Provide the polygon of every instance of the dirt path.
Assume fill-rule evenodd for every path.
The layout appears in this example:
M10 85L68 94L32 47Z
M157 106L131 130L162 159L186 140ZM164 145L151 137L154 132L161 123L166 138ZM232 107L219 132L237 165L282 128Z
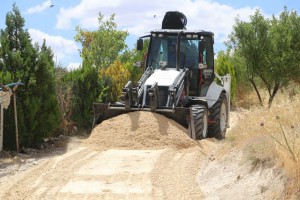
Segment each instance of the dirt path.
M85 147L80 147L65 154L49 159L30 169L21 175L13 177L9 180L2 179L0 186L1 190L0 195L0 199L198 199L204 198L196 182L197 167L201 158L201 154L198 149L190 149L180 152L176 152L167 148L155 150L122 150L114 149L103 151L95 151Z
M195 142L186 135L184 129L176 123L156 114L139 112L125 114L104 122L94 129L89 138L70 143L70 148L66 153L38 161L33 165L13 175L0 178L0 199L85 199L126 199L130 200L135 199L145 200L149 199L178 200L185 199L190 200L209 199L243 199L243 194L250 195L251 199L264 199L277 190L282 191L279 175L272 171L271 167L269 171L250 170L248 163L240 164L240 152L228 151L228 144L210 139ZM227 155L223 152L231 152Z
M2 177L0 185L0 199L114 199L200 199L204 198L196 179L196 174L202 160L205 156L206 152L202 149L184 133L184 129L176 123L156 114L137 112L106 121L97 127L88 139L82 141L80 145L65 153L42 161L23 172L9 177Z

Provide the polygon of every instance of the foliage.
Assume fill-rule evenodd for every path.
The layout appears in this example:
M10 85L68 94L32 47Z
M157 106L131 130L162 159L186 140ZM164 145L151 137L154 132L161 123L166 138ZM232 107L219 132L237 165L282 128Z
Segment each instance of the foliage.
M100 93L101 88L99 82L97 70L95 67L91 67L90 63L83 62L83 66L80 68L71 72L66 76L64 81L68 84L73 86L72 87L73 98L72 105L72 120L76 122L80 126L86 128L92 128L93 110L93 103L98 97Z
M61 119L59 127L58 132L66 134L67 133L69 133L73 131L75 127L74 123L72 119L72 108L73 90L72 92L73 86L73 82L68 82L64 80L66 76L67 76L69 72L59 64L55 69L55 73L56 91L57 98L59 103L59 107L61 115Z
M272 19L267 19L258 11L252 16L250 22L244 22L236 18L236 23L230 36L230 41L228 41L227 45L234 50L237 55L241 56L244 61L245 61L247 78L254 88L262 105L262 98L258 88L258 81L262 82L265 87L267 88L269 96L269 107L270 107L277 92L288 84L290 80L296 79L300 74L300 70L299 66L300 60L300 55L299 51L300 43L299 38L300 18L295 11L287 12L286 7L277 20L277 18L273 15Z
M115 15L112 15L106 22L103 15L99 13L98 21L99 25L98 29L95 31L84 30L78 26L76 28L77 34L74 39L82 44L81 56L83 60L83 69L73 73L72 76L75 80L74 85L74 93L76 101L74 105L79 104L79 113L86 113L85 120L86 121L89 114L92 110L91 107L93 101L106 102L115 99L115 94L109 93L112 91L117 92L112 89L121 83L112 83L116 79L107 75L104 76L100 75L107 70L110 71L109 75L116 76L117 70L111 68L120 66L113 64L116 61L120 55L120 53L126 49L125 39L128 35L128 31L117 30L117 26L114 20ZM88 102L85 99L85 95L80 95L87 92L91 92L90 97ZM86 102L91 104L85 108L83 106ZM90 79L93 83L87 83ZM90 74L94 72L94 75ZM83 109L87 109L84 112Z
M109 90L108 92L109 96L107 96L107 100L110 102L116 102L119 98L121 94L122 90L122 89L128 81L130 76L130 72L128 66L129 68L130 64L123 64L118 60L115 61L115 62L106 69L102 69L101 73L101 77L102 77L105 79L106 76L106 79L111 81ZM107 78L109 77L110 79Z
M100 12L99 14L98 21L99 25L98 30L94 31L88 31L83 29L78 26L76 27L77 35L75 36L75 40L81 43L82 47L81 56L83 60L87 60L92 65L98 68L108 68L116 59L121 51L123 51L126 47L125 40L128 35L128 31L116 30L117 26L114 20L114 14L105 22L104 17Z
M232 58L229 54L229 51L225 52L224 51L220 51L218 54L218 56L216 62L216 70L219 75L223 76L227 74L230 74L231 76L231 101L232 101L235 95L236 87L236 77L234 67L234 63Z
M42 138L46 138L52 135L58 126L60 117L58 102L56 95L55 87L54 70L53 54L51 49L46 46L45 40L39 53L39 54L36 66L34 71L35 83L31 85L31 94L32 98L36 100L34 107L37 108L36 113L32 117L36 124L36 126L31 127L27 127L27 129L30 133L34 133L34 142L39 142ZM28 107L31 108L31 102L29 102ZM27 111L30 113L30 110Z
M144 41L143 50L139 51L135 48L131 50L127 50L122 53L119 58L122 63L126 63L125 64L129 70L130 74L130 78L129 78L133 83L134 84L138 82L144 70L145 55L147 54L148 46L151 40L147 39L145 40ZM140 67L134 66L135 62L136 63L139 62L140 62L142 66Z
M2 61L1 68L2 72L1 74L3 83L7 84L11 82L16 82L20 80L26 85L21 87L17 91L18 119L18 124L20 141L22 146L32 146L38 142L54 133L59 119L58 104L55 93L54 72L53 54L50 48L47 48L45 42L40 50L37 44L33 47L29 33L23 29L25 22L21 15L19 10L15 4L13 4L13 10L6 15L6 26L5 30L1 30L1 37L0 57ZM5 134L4 143L4 148L12 148L15 140L11 137L13 135L15 129L9 125L14 124L14 118L10 117L7 117L4 130ZM6 114L11 116L13 112L13 106L10 106Z

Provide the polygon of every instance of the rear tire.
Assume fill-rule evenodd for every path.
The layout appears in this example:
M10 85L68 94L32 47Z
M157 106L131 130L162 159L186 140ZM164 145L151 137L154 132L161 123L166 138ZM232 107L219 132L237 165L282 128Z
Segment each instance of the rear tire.
M210 110L210 114L209 118L214 122L208 126L208 136L211 137L215 137L215 138L220 140L225 138L228 121L228 112L229 114L227 103L227 99L225 93L221 93L219 98L217 102L214 104Z
M193 119L194 121L195 135L197 140L203 139L207 137L208 119L208 114L207 107L203 105L193 105L192 108Z

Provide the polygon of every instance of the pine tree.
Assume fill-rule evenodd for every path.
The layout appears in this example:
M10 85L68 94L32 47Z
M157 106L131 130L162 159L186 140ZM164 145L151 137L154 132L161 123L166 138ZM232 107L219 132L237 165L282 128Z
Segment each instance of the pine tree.
M32 131L34 134L34 141L37 142L43 138L48 137L52 135L54 130L58 127L59 123L59 112L58 101L56 96L54 76L54 69L53 54L51 49L46 46L46 42L45 40L39 53L39 57L38 58L35 72L36 82L32 89L32 94L37 100L36 105L38 108L37 113L36 111L35 121L37 125Z
M21 81L26 85L21 87L17 91L18 123L19 135L19 140L22 146L32 146L43 138L53 133L58 123L59 114L58 109L54 86L54 70L53 55L51 49L46 47L45 42L40 51L38 45L33 45L28 31L24 29L25 21L22 17L15 3L14 2L12 11L6 14L6 26L5 30L1 30L0 41L1 39L0 52L0 57L2 62L1 67L2 73L0 73L3 84L14 82ZM4 148L13 149L15 144L14 133L14 119L12 113L13 106L10 106L6 114L4 125Z

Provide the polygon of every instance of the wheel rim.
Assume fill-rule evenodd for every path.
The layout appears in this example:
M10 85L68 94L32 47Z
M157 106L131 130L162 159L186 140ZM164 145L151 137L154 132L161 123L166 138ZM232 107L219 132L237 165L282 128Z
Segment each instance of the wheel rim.
M207 136L208 120L208 118L206 114L204 114L203 119L203 129L202 134L203 138L206 138Z
M222 133L226 130L227 118L227 111L226 106L223 102L221 106L220 119L220 129Z

